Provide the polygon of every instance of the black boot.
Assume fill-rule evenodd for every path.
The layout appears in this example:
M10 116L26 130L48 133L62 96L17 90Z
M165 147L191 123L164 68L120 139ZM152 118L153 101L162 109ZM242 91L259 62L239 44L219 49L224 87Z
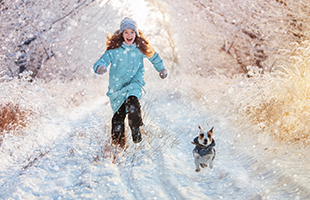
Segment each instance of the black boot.
M134 143L138 143L142 141L142 135L141 135L139 127L136 128L132 127L131 126L132 138Z
M124 134L120 133L116 133L112 134L112 144L116 146L118 146L118 145L122 148L124 148L126 144L126 139Z
M117 145L115 146L119 145L121 148L125 148L124 147L126 143L126 140L124 132L124 123L116 123L118 124L113 127L112 126L112 131L111 135L112 139L112 144Z

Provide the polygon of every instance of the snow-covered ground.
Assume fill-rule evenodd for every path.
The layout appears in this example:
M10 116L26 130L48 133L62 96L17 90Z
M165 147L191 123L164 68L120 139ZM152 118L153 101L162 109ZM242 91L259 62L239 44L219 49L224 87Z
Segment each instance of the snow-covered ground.
M30 128L31 134L25 137L21 137L6 135L1 149L0 194L0 199L305 199L309 198L308 161L304 160L299 156L276 154L267 151L251 136L245 136L235 139L236 134L232 124L224 118L216 114L216 110L209 110L202 106L188 102L188 97L182 95L181 91L166 89L173 85L169 80L163 81L158 79L148 83L147 92L142 100L144 115L145 131L144 140L138 145L131 141L130 132L127 127L128 148L124 151L111 148L109 139L111 110L106 96L84 103L73 109L59 111L54 115L41 121L39 126ZM198 133L198 123L206 130L214 126L214 134L217 154L213 169L202 169L200 173L195 172L194 160L192 154L194 146L190 143ZM157 83L164 87L153 86ZM112 155L116 155L115 161Z
M0 199L142 199L246 199L291 199L295 200L304 199L310 199L309 161L307 155L298 151L287 145L292 151L283 151L282 143L277 146L266 138L255 137L251 134L237 134L244 128L234 123L232 119L233 113L222 111L230 106L228 102L226 106L217 104L217 100L212 101L212 95L207 95L212 90L220 90L220 83L225 82L219 79L213 80L199 76L193 76L171 73L167 79L161 80L156 72L146 61L146 92L141 101L144 116L143 141L135 145L131 140L129 128L127 127L127 146L125 150L116 149L110 146L110 122L112 115L108 97L102 92L102 96L96 95L76 106L63 107L50 111L48 115L44 115L35 123L25 129L23 136L6 134L0 148ZM198 124L207 130L214 126L214 136L217 154L215 160L213 169L202 169L199 173L195 172L194 159L192 153L194 146L190 143L198 135ZM88 85L88 87L102 87L104 92L107 88L107 73L99 78L103 80L100 85ZM204 95L195 97L191 89L200 86L196 89ZM82 79L80 85L84 84Z

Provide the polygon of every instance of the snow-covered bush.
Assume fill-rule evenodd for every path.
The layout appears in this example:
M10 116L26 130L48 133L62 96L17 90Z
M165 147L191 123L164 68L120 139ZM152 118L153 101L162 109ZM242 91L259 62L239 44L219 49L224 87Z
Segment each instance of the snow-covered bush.
M309 122L310 110L310 59L310 41L303 41L305 42L290 44L294 48L291 50L283 50L282 53L283 57L287 57L287 60L283 60L283 65L277 66L276 70L265 79L257 84L257 87L252 89L261 91L260 98L256 98L257 100L246 107L247 109L245 113L247 118L250 118L253 123L261 126L262 132L269 135L273 138L285 143L296 144L306 146L310 145L310 126Z
M15 104L11 102L4 104L0 104L0 137L2 137L3 136L5 132L14 131L18 130L18 129L26 127L28 123L28 120L31 116L33 111L21 108L19 104Z

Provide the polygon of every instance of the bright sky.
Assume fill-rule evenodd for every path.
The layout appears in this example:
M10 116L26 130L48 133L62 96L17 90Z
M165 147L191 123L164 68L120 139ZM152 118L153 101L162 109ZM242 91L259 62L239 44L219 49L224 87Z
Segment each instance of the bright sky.
M127 0L126 3L126 5L131 5L131 10L133 11L133 15L132 18L138 23L138 27L142 27L144 26L146 22L146 18L149 11L149 10L144 1L145 0ZM101 7L105 5L106 3L110 3L115 6L118 7L122 7L122 2L120 1L102 0L99 0L100 4L98 5Z
M134 12L134 17L133 15L134 20L136 20L138 24L138 28L140 25L141 27L145 25L148 12L149 12L149 9L148 9L144 0L129 0L132 1L132 8Z

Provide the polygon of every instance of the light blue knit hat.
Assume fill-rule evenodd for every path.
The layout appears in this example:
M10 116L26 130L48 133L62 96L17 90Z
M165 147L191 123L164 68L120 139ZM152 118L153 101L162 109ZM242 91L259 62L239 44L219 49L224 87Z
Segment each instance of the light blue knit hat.
M133 29L136 33L137 36L139 36L138 27L137 29L137 24L133 19L126 17L121 21L121 23L119 33L119 34L123 34L122 33L125 29L129 28Z

